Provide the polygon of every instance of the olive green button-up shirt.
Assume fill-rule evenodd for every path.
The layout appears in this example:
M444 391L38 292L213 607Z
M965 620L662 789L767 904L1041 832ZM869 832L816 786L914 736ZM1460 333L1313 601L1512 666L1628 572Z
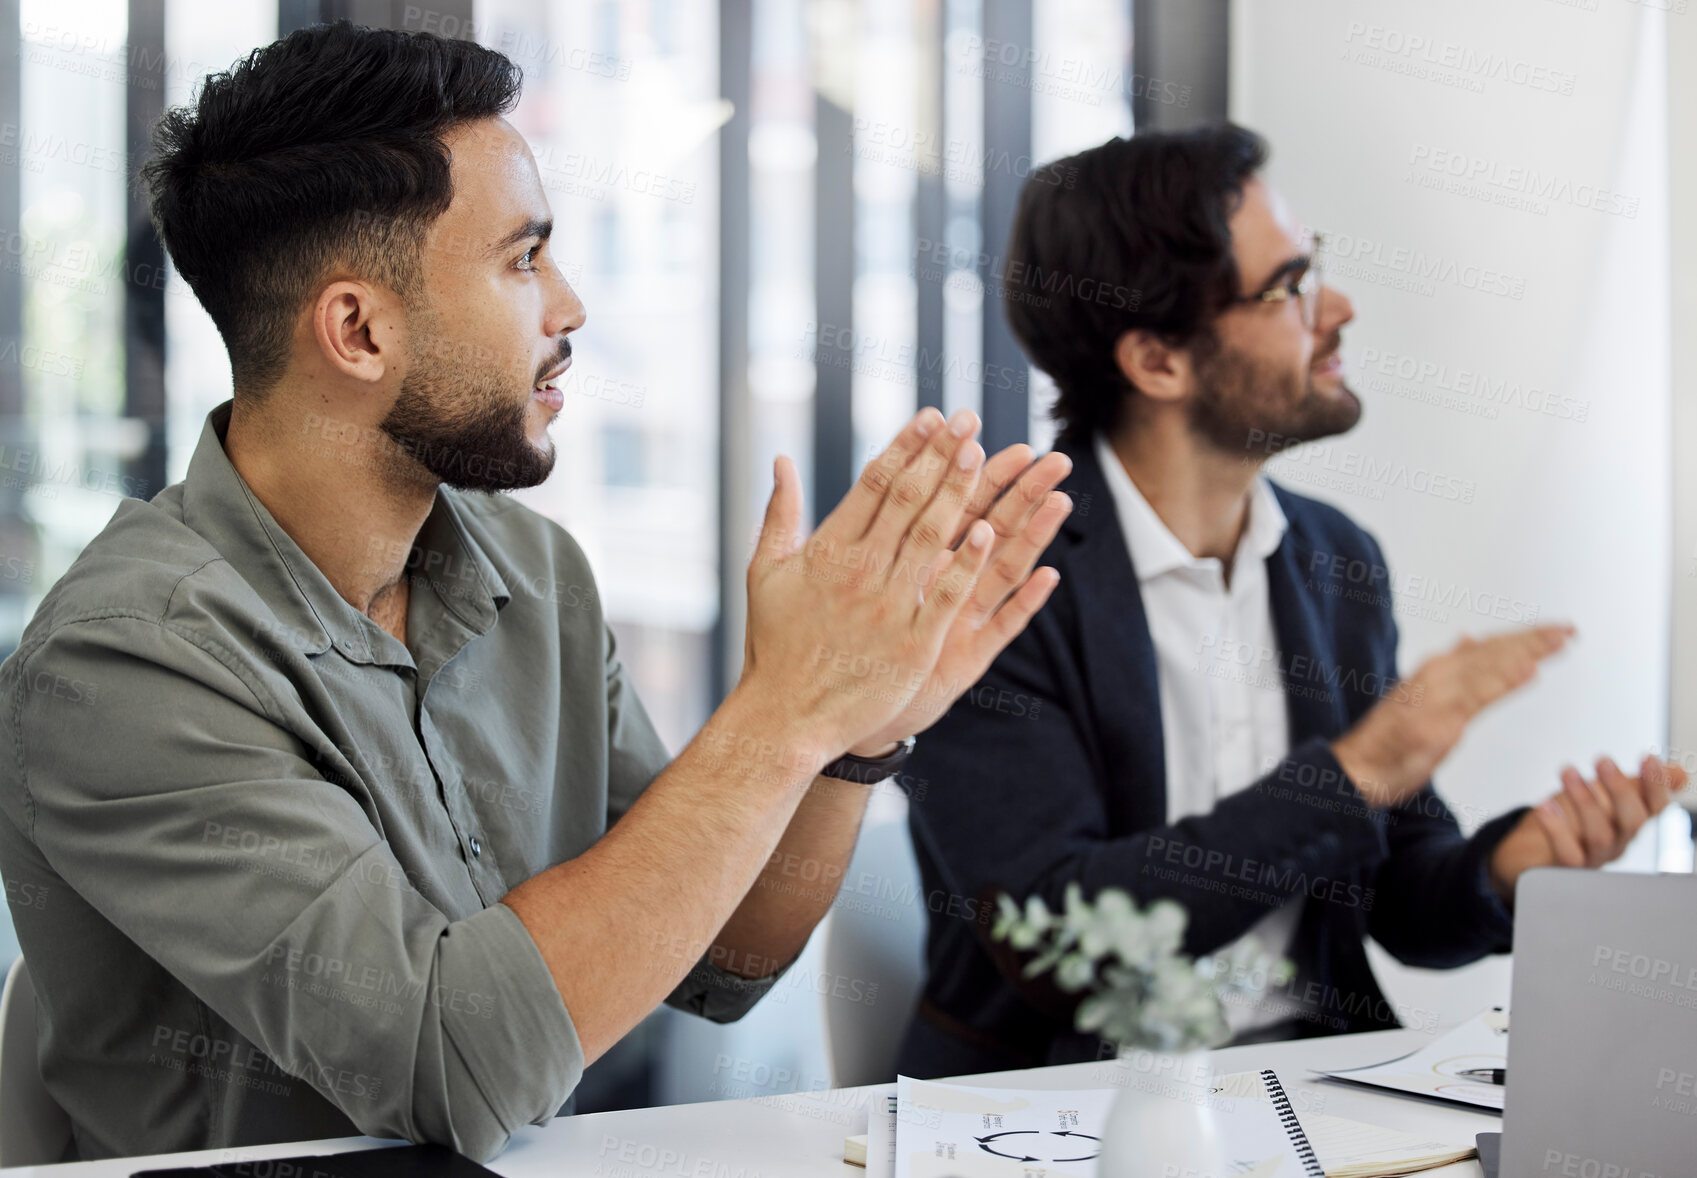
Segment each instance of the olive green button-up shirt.
M487 1159L522 1125L552 1118L581 1078L584 1057L570 1015L529 933L499 898L523 881L588 849L669 762L617 656L585 555L564 530L508 498L442 489L407 559L412 578L404 645L342 599L248 488L222 450L228 402L210 415L184 480L147 502L127 500L42 602L0 675L0 855L11 914L38 994L43 1079L74 1122L77 1156L91 1158L364 1133L440 1142ZM668 1002L719 1021L739 1017L773 982L737 979L702 959ZM341 444L310 430L300 445Z

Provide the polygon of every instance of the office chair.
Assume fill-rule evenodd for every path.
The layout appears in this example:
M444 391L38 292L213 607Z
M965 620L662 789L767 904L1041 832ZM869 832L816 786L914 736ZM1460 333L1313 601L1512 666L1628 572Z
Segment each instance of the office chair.
M0 992L0 1167L47 1164L61 1161L71 1140L71 1124L68 1116L52 1098L43 1082L39 1068L35 992L23 958L13 961Z
M823 988L822 1000L832 1084L842 1087L894 1081L899 1046L914 1012L924 977L925 899L902 806L901 813L875 822L870 813L827 926L824 969L834 984Z

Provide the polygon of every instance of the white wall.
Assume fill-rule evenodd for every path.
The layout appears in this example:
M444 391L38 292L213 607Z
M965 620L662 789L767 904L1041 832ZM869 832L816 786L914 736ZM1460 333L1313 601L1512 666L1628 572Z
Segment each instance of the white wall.
M1627 764L1667 744L1672 515L1666 14L1623 0L1280 0L1238 0L1233 9L1232 117L1270 137L1273 179L1305 222L1329 237L1328 282L1354 299L1358 319L1345 333L1345 355L1367 412L1353 434L1291 453L1271 469L1291 487L1337 504L1380 537L1395 575L1404 672L1461 636L1537 619L1572 619L1580 639L1531 689L1483 718L1439 774L1439 786L1469 828L1509 805L1533 801L1558 787L1558 768L1606 753ZM1506 960L1444 976L1405 970L1375 956L1391 996L1456 1021L1507 995ZM1633 847L1634 866L1655 867L1654 836Z

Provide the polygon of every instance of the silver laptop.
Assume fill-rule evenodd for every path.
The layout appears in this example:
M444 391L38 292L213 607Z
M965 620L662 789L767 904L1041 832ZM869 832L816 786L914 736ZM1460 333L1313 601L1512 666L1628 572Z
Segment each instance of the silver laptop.
M1697 1174L1697 876L1542 869L1524 875L1517 886L1507 1085L1500 1172L1506 1178L1673 1178Z

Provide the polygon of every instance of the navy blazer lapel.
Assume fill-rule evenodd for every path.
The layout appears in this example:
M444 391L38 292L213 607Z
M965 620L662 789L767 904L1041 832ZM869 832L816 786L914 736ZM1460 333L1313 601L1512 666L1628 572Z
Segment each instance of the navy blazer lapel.
M1075 467L1061 488L1074 499L1074 508L1061 533L1072 541L1061 571L1077 611L1078 652L1095 715L1088 719L1101 737L1106 774L1122 786L1110 801L1114 816L1138 829L1166 821L1165 756L1156 659L1140 587L1109 490L1092 443L1057 445L1072 459Z
M1313 550L1294 518L1291 505L1281 489L1275 487L1290 523L1278 548L1267 560L1269 591L1274 627L1281 655L1281 675L1286 691L1291 747L1316 736L1330 738L1342 733L1347 726L1347 707L1342 695L1333 633L1322 616L1319 595L1308 589L1305 571Z

